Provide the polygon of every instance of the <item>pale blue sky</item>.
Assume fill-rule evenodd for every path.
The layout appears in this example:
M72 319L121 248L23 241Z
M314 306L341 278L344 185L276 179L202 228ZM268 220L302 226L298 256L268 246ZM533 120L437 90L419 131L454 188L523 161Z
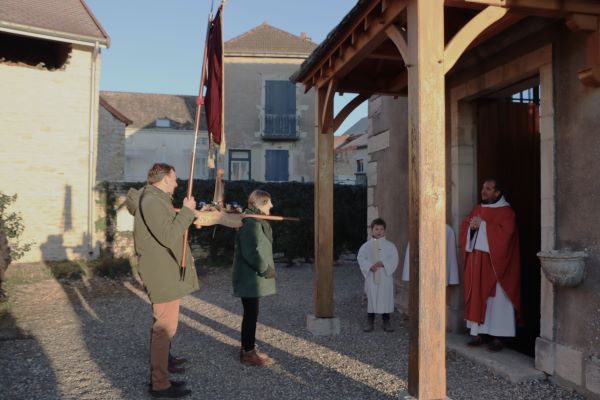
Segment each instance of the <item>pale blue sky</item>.
M111 38L111 47L102 51L101 90L197 95L207 20L212 0L85 0ZM226 0L224 16L224 39L228 40L266 21L271 25L296 35L305 32L317 43L321 42L355 4L354 0ZM359 119L367 115L367 108L365 102L347 119L337 133L342 133ZM350 95L336 98L336 110L351 99ZM215 1L214 6L215 12L221 1Z

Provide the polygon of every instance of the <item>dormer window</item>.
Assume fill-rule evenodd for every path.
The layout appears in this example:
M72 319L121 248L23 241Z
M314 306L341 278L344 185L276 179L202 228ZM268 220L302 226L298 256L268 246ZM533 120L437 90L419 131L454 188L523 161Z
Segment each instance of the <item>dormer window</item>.
M168 119L156 119L155 123L156 127L165 128L169 128L170 126L170 120Z

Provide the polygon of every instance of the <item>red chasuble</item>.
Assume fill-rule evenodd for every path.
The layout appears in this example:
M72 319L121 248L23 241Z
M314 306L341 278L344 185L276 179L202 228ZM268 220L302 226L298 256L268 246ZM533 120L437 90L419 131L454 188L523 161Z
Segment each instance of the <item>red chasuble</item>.
M495 208L485 207L477 205L463 223L460 236L460 245L464 255L465 264L464 273L464 296L465 302L464 319L476 323L483 324L485 318L487 298L495 296L496 285L498 281L515 309L515 313L518 321L520 320L520 256L518 235L515 214L512 208L508 206ZM467 235L471 218L478 215L486 222L487 236L490 253L475 250L469 252L465 251Z

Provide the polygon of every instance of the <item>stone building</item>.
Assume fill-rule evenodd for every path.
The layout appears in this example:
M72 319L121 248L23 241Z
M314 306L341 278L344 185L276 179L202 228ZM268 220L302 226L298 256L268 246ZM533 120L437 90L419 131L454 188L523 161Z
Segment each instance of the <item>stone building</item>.
M233 180L280 181L312 181L314 173L314 96L312 92L304 94L301 85L295 85L289 81L289 77L298 67L316 46L305 34L297 36L263 23L259 26L224 43L225 86L225 131L227 136L228 150L222 166L225 170L225 178Z
M0 157L3 167L0 190L7 194L19 194L15 206L22 214L25 228L23 242L34 242L33 248L21 261L31 262L41 260L94 257L98 250L94 230L95 216L94 191L97 139L98 102L100 67L100 50L109 46L110 38L82 0L5 0L0 7L0 80L2 87L0 94Z
M196 96L142 93L101 91L103 109L99 123L100 138L99 145L106 146L108 159L98 166L103 176L118 178L105 180L135 182L145 181L148 170L154 162L164 162L174 166L180 179L187 179L189 175L189 166L194 134L194 121L196 109ZM208 142L203 108L197 147L194 176L197 179L207 179L214 175L207 165ZM126 127L118 115L130 120ZM110 169L121 169L120 177L117 171L110 172Z

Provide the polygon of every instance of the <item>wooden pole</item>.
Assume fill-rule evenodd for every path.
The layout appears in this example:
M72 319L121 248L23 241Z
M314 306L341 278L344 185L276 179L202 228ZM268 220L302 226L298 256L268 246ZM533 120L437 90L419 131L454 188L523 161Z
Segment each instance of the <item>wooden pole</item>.
M315 143L315 202L314 206L315 226L314 248L315 254L314 289L314 297L315 317L320 318L333 318L333 176L333 158L334 154L333 143L333 96L327 96L328 87L317 88Z
M409 217L411 249L410 254L410 312L409 379L408 386L410 394L420 399L444 399L446 394L445 341L445 222L446 212L445 197L445 94L444 71L444 1L409 0L407 14L409 90L408 98L409 116Z
M194 126L194 134L190 164L188 184L186 197L190 198L192 194L196 152L197 142L201 118L201 111L204 100L203 95L203 91L206 77L207 59L207 50L208 38L212 17L209 13L206 33L203 60L200 83L197 105ZM187 244L189 231L186 230L183 237L182 254L180 269L180 278L182 281L185 277L187 249Z

